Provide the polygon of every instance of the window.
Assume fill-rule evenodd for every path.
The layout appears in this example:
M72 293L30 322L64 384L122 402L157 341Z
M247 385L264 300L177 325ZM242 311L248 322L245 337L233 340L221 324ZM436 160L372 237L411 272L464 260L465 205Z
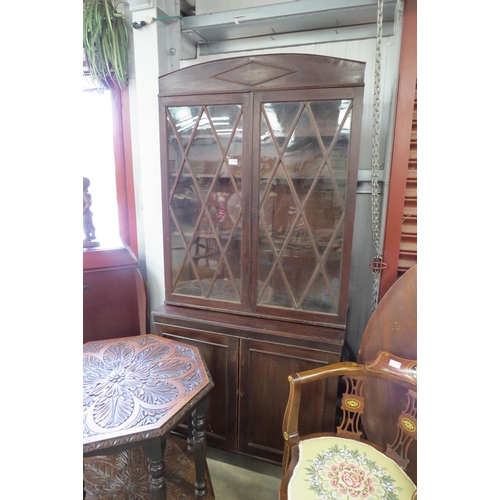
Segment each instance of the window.
M101 248L121 247L122 243L119 232L119 225L114 153L113 140L113 121L112 98L110 90L98 90L88 83L84 77L84 92L83 141L83 177L89 179L90 183L88 191L91 196L92 204L90 208L92 215L92 221L95 228L95 237Z
M128 247L137 256L137 240L132 168L128 106L128 90L97 90L84 71L83 82L84 115L83 138L83 177L89 178L90 184L88 191L91 196L92 204L91 208L96 240L100 250Z

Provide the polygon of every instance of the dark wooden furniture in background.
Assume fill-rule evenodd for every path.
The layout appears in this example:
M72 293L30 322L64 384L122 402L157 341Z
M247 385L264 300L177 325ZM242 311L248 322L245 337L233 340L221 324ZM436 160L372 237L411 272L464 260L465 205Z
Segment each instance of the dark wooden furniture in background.
M166 304L152 312L156 333L200 347L215 380L214 405L207 415L208 440L215 445L280 463L283 447L279 431L286 402L287 374L339 361L344 340L357 177L365 63L313 55L279 54L218 60L175 71L160 78L160 115ZM306 411L307 432L319 431L334 414L326 398L318 398ZM334 396L336 388L323 382L316 387L316 394Z
M411 269L402 275L382 298L371 317L364 331L358 355L358 362L363 363L373 358L378 351L383 349L402 357L417 359L417 265L414 265Z
M146 288L137 260L127 247L114 249L88 249L83 251L83 342L129 336L146 333L147 323L147 309Z
M365 363L372 359L380 349L408 359L417 359L417 265L414 266L401 276L382 298L370 319L363 334L358 356L358 363ZM370 407L366 412L367 418L363 423L367 434L370 440L385 448L392 437L392 430L399 416L398 412L381 403L387 398L395 402L405 401L405 392L382 381L369 381L370 392L367 397ZM416 447L410 450L410 476L416 480L417 451Z
M145 462L142 457L135 458L134 449L141 447L148 465L150 480L150 496L143 497L158 500L167 498L164 455L172 459L165 451L167 434L182 421L188 418L190 431L187 448L193 452L196 471L196 478L190 492L197 498L206 498L209 481L207 477L204 415L208 404L208 394L214 384L201 356L196 348L153 335L142 335L133 337L85 343L83 347L83 430L84 486L87 500L101 498L106 492L116 494L120 488L137 498L141 498L141 481L134 466ZM169 444L170 454L176 451L175 442ZM116 465L126 463L132 468L127 472L126 467ZM105 457L113 454L111 460Z

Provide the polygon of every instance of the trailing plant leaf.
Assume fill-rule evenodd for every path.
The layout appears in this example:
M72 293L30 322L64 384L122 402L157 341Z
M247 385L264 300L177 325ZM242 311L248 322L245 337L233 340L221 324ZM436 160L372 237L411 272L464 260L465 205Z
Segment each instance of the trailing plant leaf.
M90 77L94 83L100 87L109 88L116 84L122 89L128 85L128 34L125 15L116 11L116 6L112 0L83 0L83 45L84 53L89 69Z

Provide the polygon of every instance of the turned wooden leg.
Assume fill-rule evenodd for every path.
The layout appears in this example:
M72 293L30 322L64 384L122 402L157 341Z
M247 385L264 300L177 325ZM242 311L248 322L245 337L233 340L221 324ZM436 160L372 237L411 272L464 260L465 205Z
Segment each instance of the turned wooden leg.
M193 453L193 424L192 415L189 415L189 417L187 423L188 427L187 442L187 450L189 453Z
M158 440L143 446L144 451L148 460L148 469L150 477L150 496L151 500L166 500L167 496L167 490L165 478L165 469L162 450L162 443Z
M195 497L200 499L205 497L207 493L206 472L206 450L205 427L205 414L208 408L208 398L204 398L192 412L192 433L193 449L196 473L195 488Z

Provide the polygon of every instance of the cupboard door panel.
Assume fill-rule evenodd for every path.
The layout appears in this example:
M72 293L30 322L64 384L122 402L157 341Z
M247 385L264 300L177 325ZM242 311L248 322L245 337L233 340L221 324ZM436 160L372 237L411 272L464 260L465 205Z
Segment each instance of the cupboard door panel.
M209 444L228 449L236 450L236 432L237 404L236 400L238 379L238 338L205 332L187 330L180 328L162 325L159 333L168 338L194 346L198 348L204 359L215 385L209 396L209 408L205 418L207 431L206 436Z
M270 460L281 462L284 443L282 435L282 422L289 392L288 375L339 361L339 354L286 345L250 340L241 340L241 373L239 411L240 416L239 437L239 451ZM335 417L336 393L336 383L321 381L314 385L301 402L302 417L298 430L304 434L322 431L324 422L332 422Z

